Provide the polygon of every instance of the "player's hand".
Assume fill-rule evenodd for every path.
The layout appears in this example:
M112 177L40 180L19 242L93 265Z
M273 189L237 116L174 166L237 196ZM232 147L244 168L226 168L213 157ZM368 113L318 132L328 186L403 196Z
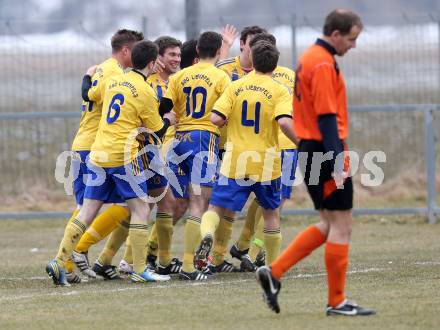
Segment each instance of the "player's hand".
M97 65L92 65L94 66L89 67L87 70L86 74L90 76L91 77L95 74L97 67Z
M171 111L167 113L163 116L164 120L165 118L169 120L170 122L170 126L176 124L176 116L174 112L172 111Z
M222 29L222 38L224 43L230 47L231 47L235 40L238 36L239 35L235 26L228 24Z
M158 57L155 62L155 64L152 70L151 69L151 74L158 73L160 73L164 71L165 65L161 60L159 57Z

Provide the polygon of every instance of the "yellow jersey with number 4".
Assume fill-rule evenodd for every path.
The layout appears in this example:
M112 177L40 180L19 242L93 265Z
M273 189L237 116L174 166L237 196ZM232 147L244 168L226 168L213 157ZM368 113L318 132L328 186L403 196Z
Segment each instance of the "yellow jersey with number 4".
M210 117L211 111L214 104L230 82L230 80L226 73L216 67L212 64L204 62L200 62L196 64L186 68L171 76L165 97L172 100L173 104L173 109L176 114L178 124L177 131L182 131L203 130L218 134L218 128L211 122Z
M234 81L239 79L250 72L243 69L240 62L240 55L235 57L231 58L220 61L215 65L226 73L227 73L231 80ZM224 145L227 139L226 132L226 126L220 129L219 149L224 149Z
M72 146L72 150L77 151L89 151L95 139L101 117L102 109L102 104L105 85L109 78L110 78L123 73L123 70L115 58L110 58L98 65L98 66L96 71L92 78L92 85L88 92L88 96L91 102L83 102L82 107L82 116L81 116L79 129L74 139Z
M278 144L278 133L279 127L277 120L283 117L291 117L292 111L292 96L287 87L276 81L270 76L252 72L231 84L215 104L213 111L228 120L226 150L220 172L224 176L234 179L250 178L255 181L264 182L279 178L281 174L281 162Z
M138 152L139 143L136 139L139 127L144 127L154 132L160 130L163 126L163 122L159 114L158 108L159 104L156 94L153 90L146 82L146 77L141 73L134 69L126 74L122 74L108 81L105 87L103 109L98 131L94 142L91 149L90 158L93 163L97 165L105 168L122 166L132 161Z

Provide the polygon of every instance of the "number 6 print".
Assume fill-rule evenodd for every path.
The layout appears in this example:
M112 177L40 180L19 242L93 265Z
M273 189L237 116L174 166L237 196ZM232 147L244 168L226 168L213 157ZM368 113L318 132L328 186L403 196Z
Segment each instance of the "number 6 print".
M120 114L120 108L124 103L124 98L123 94L117 94L115 95L114 95L110 103L107 115L107 122L110 124L114 123L118 118ZM120 101L119 102L119 103L116 102Z

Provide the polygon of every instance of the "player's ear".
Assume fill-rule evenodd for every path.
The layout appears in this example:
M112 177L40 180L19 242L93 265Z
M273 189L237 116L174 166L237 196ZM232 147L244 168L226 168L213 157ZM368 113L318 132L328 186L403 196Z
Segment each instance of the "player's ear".
M331 38L335 39L339 39L337 38L341 37L341 32L338 30L334 30L331 34Z
M155 61L151 61L147 64L147 68L150 72L154 67L155 65Z

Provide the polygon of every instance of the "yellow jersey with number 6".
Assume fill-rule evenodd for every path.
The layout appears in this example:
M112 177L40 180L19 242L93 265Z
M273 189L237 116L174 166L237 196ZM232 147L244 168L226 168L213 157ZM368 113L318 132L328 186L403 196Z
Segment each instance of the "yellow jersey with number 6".
M134 69L126 74L119 75L113 79L109 80L105 87L103 109L98 131L94 142L91 149L90 158L93 163L104 168L118 167L131 162L137 156L139 144L136 139L140 127L144 127L154 132L160 130L163 126L163 122L159 114L158 108L159 104L156 94L153 90L146 82L146 77L141 73Z

